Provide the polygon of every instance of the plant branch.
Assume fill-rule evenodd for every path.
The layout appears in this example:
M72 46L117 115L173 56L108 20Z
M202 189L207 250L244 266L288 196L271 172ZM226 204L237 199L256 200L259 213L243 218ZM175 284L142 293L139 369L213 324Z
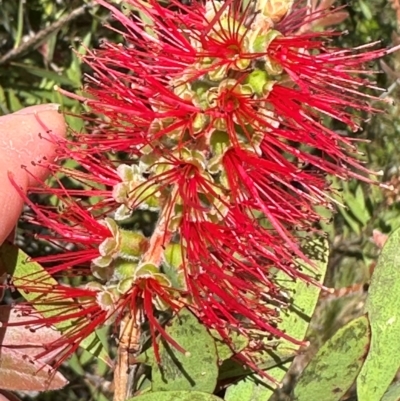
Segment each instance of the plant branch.
M129 313L127 313L121 322L120 329L120 335L117 356L117 362L114 374L114 394L113 401L125 401L129 395L128 390L132 385L129 381L129 355L131 354L136 355L140 353L141 347L141 326L143 318L142 307L138 307L135 315L133 316Z
M17 47L12 49L0 58L0 65L6 64L26 53L26 52L34 50L40 46L47 37L71 22L76 19L83 15L89 9L93 7L93 3L89 3L82 6L74 10L70 13L59 19L55 21L48 27L38 32L32 37L27 40Z

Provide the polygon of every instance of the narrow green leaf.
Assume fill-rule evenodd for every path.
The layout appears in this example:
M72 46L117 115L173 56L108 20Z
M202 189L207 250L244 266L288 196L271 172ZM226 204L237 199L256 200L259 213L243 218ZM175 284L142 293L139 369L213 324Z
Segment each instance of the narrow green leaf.
M0 104L3 106L0 109L0 114L1 116L4 112L6 101L6 97L5 92L3 86L0 85Z
M81 64L80 60L77 54L73 53L72 54L72 61L70 66L66 72L67 78L74 82L75 82L75 86L79 86L79 85L82 81Z
M359 400L380 401L393 379L400 366L400 255L399 251L400 245L400 229L397 229L388 239L383 249L373 274L365 307L370 322L372 335L370 351L357 381L357 392Z
M187 352L185 354L177 350L165 341L160 342L160 350L161 364L157 363L153 349L146 352L147 359L146 363L152 366L152 391L194 390L208 392L212 393L216 387L218 372L218 361L215 343L213 339L204 326L200 324L193 314L183 308L178 315L172 319L171 323L166 329L167 333Z
M37 67L31 65L14 62L10 63L14 68L16 67L21 68L27 71L27 72L40 78L43 78L56 83L60 85L66 85L76 87L77 83L70 79L64 74L60 74L56 72Z
M356 217L351 213L347 210L352 208L349 205L350 204L354 203L354 197L351 192L351 190L348 183L344 181L340 181L336 178L333 178L332 184L335 189L342 189L342 195L334 195L334 197L338 203L338 209L340 213L346 222L349 228L357 234L360 234L360 224ZM340 206L343 202L345 206Z
M363 186L360 182L357 186L354 196L355 199L357 203L358 207L352 208L352 211L361 222L365 226L371 218L371 217L366 201L365 195L363 190Z
M78 355L75 352L71 357L68 362L68 367L74 371L74 373L78 375L78 376L82 376L85 375L85 371L80 362Z
M9 89L7 90L8 98L8 102L10 106L10 111L13 112L17 111L23 108L23 107L17 95L13 89Z
M367 316L361 316L347 324L336 332L334 336L325 343L306 367L301 376L294 390L294 401L307 401L311 400L326 401L339 401L346 393L356 379L360 371L365 358L367 354L370 341L370 330Z
M360 9L364 15L364 17L368 20L372 20L373 18L372 12L371 11L369 7L369 1L368 3L363 1L364 0L359 0Z
M24 299L33 303L33 307L43 316L49 318L62 313L61 307L54 308L54 306L45 303L41 305L37 302L35 302L40 294L34 292L35 283L42 288L47 287L51 290L52 286L57 285L57 281L39 264L35 262L29 262L29 256L16 246L5 242L0 248L0 273L5 272L13 277L13 283L19 290ZM84 349L108 364L110 364L110 359L106 351L95 332L83 340L79 345ZM73 326L73 320L63 321L53 324L57 329L64 332ZM24 291L19 286L23 287L27 285L27 280L32 286L32 290L28 292ZM72 309L68 308L70 314ZM66 299L66 303L70 300Z
M305 283L299 280L293 281L288 278L282 271L277 273L276 279L280 284L283 290L293 299L291 307L286 313L282 313L279 328L294 338L302 340L306 334L310 320L316 306L320 292L320 288L316 286ZM274 349L263 355L260 361L260 367L272 378L280 383L289 368L294 357L297 353L299 347L285 340L281 340ZM270 384L260 377L256 375L250 378L246 378L240 381L236 385L228 387L225 397L225 401L265 401L272 395L274 391ZM328 246L326 242L314 241L304 250L315 264L313 267L301 263L303 271L311 276L318 282L322 283L324 279L326 271L328 258ZM246 374L243 370L241 374ZM246 396L250 398L243 398Z
M360 185L359 183L354 193L349 187L348 185L344 186L344 191L342 195L344 201L346 205L353 215L362 226L366 226L364 225L367 224L371 217L368 211L361 183Z
M24 9L25 1L21 0L19 0L18 14L17 25L17 30L15 38L14 47L14 49L17 49L20 45L22 40L24 27L24 15L25 17Z
M346 222L351 229L352 230L357 234L359 235L361 231L360 232L360 227L358 221L356 221L352 215L348 212L347 212L346 208L342 207L343 206L338 206L339 211Z
M222 399L214 395L202 392L196 391L169 391L163 392L153 392L149 393L129 399L128 401L222 401Z

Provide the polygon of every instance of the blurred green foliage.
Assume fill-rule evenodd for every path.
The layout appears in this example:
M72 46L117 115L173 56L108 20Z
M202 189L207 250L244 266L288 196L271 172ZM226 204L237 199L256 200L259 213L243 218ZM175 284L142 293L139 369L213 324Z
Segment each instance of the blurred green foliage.
M329 236L332 249L326 285L334 288L353 287L344 295L326 295L321 301L309 334L312 341L311 354L342 325L361 312L364 298L364 290L380 249L373 239L373 229L386 234L400 226L400 121L399 115L400 81L400 51L385 58L381 64L374 67L383 71L375 77L380 87L390 89L383 95L388 102L381 105L382 113L369 119L362 132L355 135L362 139L368 139L371 143L360 143L367 165L375 171L381 171L380 180L393 188L387 189L355 182L345 183L333 182L343 191L338 195L343 205L333 219L333 223L323 225ZM84 54L86 48L98 47L100 42L105 39L116 40L116 34L103 26L110 22L108 13L88 0L0 0L0 115L16 111L23 107L48 102L60 103L65 111L78 114L82 107L77 101L63 97L53 88L57 85L78 94L82 90L84 75L88 68L80 63L77 53ZM381 46L391 46L400 43L400 11L396 9L397 1L375 0L340 0L335 5L348 4L349 17L336 28L348 32L338 39L339 45L345 47L354 47L373 41L381 41ZM72 383L68 387L57 393L57 400L87 400L106 401L109 397L111 372L100 362L94 362L83 352L71 358L62 371ZM68 117L68 122L76 132L84 129L81 119ZM31 394L36 400L53 400L53 393L39 395ZM334 125L335 130L343 127Z

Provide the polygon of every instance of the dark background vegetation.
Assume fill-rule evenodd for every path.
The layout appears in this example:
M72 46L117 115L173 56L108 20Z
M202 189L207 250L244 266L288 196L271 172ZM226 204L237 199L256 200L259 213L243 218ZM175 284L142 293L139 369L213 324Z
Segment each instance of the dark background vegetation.
M357 182L342 184L342 201L346 207L339 207L333 223L325 227L331 241L331 257L326 286L338 289L335 294L323 295L309 331L312 347L299 359L293 372L295 376L312 353L342 325L361 312L369 279L385 235L400 226L400 124L398 99L400 95L400 51L373 65L376 70L382 70L376 77L380 86L388 90L384 96L393 102L381 104L384 113L372 117L359 136L372 142L362 145L367 163L371 169L382 172L381 181L393 186L394 190L370 186ZM0 115L11 113L27 106L49 102L59 102L67 112L79 113L80 107L77 101L64 98L54 88L55 84L73 92L80 92L86 67L81 64L75 52L84 53L86 47L97 47L104 38L116 40L115 34L103 26L110 20L107 12L88 1L76 0L0 0ZM392 46L399 43L400 7L399 0L354 0L349 2L337 1L336 6L347 4L348 17L335 28L349 32L337 40L340 46L353 47L372 41L381 41L382 46ZM84 353L75 356L63 366L63 372L72 383L56 394L27 394L37 400L84 400L106 401L109 397L111 374L103 364L92 360ZM31 255L43 251L40 244L36 244L20 230L17 240ZM85 129L78 118L67 118L73 130Z

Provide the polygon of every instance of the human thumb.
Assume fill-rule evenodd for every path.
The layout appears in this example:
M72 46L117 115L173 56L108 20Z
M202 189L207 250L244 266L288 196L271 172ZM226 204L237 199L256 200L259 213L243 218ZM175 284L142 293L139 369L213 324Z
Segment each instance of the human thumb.
M44 168L31 163L44 159L53 160L55 155L55 141L48 140L49 134L64 137L66 133L66 126L63 116L58 112L59 104L44 104L23 109L15 113L0 117L0 244L4 241L13 229L17 221L23 206L23 200L11 183L9 177L10 172L15 182L25 191L30 186L36 183L22 166L27 167L32 175L43 180L48 172Z

